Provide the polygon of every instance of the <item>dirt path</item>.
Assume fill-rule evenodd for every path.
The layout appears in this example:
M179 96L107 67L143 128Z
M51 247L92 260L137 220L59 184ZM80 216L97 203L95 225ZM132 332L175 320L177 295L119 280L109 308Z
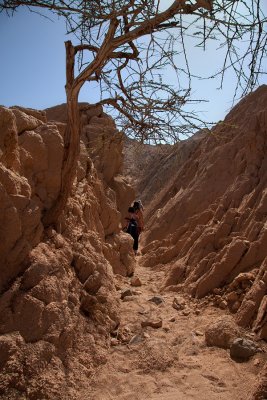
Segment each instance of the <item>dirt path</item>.
M126 289L131 289L132 295L125 297L122 301L121 312L122 318L120 326L111 339L110 353L108 357L108 362L97 371L92 386L92 391L87 399L94 400L109 400L113 399L124 400L187 400L191 399L206 400L245 400L250 389L260 368L251 361L247 363L237 363L232 360L226 350L215 348L210 348L205 345L204 332L206 325L222 311L209 307L201 307L197 302L184 297L185 303L185 309L178 311L171 306L176 293L166 293L160 294L159 288L164 275L163 271L155 271L138 266L135 275L139 277L142 283L140 287L131 287L131 279L117 276L117 288L122 292ZM150 326L142 327L141 322L148 321L159 325L162 319L162 327L154 328ZM154 297L157 303L163 300L159 305L150 300Z

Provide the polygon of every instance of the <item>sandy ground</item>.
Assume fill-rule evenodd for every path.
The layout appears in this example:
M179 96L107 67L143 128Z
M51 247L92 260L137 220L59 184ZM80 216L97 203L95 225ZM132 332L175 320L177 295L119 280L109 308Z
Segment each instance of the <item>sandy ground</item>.
M132 296L126 296L122 302L122 318L120 326L111 338L111 345L107 363L96 371L92 384L92 391L84 397L91 400L108 400L112 399L127 400L187 400L191 399L206 400L242 400L247 398L255 381L256 377L262 366L263 360L257 355L247 363L236 363L230 358L229 351L217 348L210 348L205 345L205 327L223 311L206 305L201 305L201 302L184 297L186 305L184 310L175 310L172 305L176 293L160 293L160 287L164 274L164 270L153 270L138 266L135 273L140 279L143 284L139 287L131 287L131 278L116 277L118 291L123 291L128 288L132 291ZM150 326L141 327L142 320L160 324L162 319L162 327L154 328ZM157 305L150 299L154 296L160 296L163 302Z

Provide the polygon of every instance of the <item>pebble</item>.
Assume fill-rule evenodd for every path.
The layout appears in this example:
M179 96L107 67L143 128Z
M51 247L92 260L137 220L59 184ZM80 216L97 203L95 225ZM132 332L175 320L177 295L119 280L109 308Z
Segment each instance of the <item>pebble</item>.
M160 296L153 296L153 297L148 300L152 302L153 302L157 305L162 304L164 301L162 297Z
M121 299L123 299L127 296L132 296L133 294L132 290L130 289L124 289L123 291L122 289L121 295Z
M58 249L64 247L64 240L60 235L56 235L54 238L54 241L56 249Z
M142 286L142 283L139 277L135 276L131 278L131 286L136 287Z
M179 310L183 310L185 307L185 303L184 299L177 297L176 296L173 300L172 307L179 311Z
M228 302L232 302L233 303L238 300L239 297L238 296L236 292L233 291L231 292L226 295L226 299Z
M120 341L123 343L128 343L129 340L128 340L127 336L123 335L124 334L119 334L118 336Z
M204 333L198 330L195 330L194 332L196 336L204 336Z
M187 316L192 312L188 309L184 310L183 309L182 314L185 316Z
M162 320L160 319L156 320L150 320L142 321L141 324L142 327L146 327L149 326L155 329L157 329L161 327L162 327Z
M140 310L137 312L141 315L144 315L149 314L150 311L148 310Z
M226 300L222 300L219 304L219 307L222 309L226 309L228 305Z
M170 327L167 325L163 327L163 329L165 332L169 332L170 331Z

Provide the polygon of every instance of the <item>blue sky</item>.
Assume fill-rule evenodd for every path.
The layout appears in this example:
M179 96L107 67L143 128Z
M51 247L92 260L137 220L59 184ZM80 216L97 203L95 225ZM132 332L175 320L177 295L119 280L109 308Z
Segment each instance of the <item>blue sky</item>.
M13 17L9 17L5 14L0 14L0 49L1 53L0 74L0 104L6 106L17 105L39 109L44 109L65 102L65 50L64 41L70 39L65 33L65 26L64 21L58 20L53 16L54 22L35 13L29 11L24 8L20 8ZM215 80L207 80L193 83L193 97L198 98L204 98L210 102L191 106L199 112L201 117L209 121L215 122L224 118L232 105L234 82L233 74L227 73L223 91L217 89L219 82ZM196 53L192 51L189 56L193 67L199 72L207 76L209 75L210 66L216 64L218 52L214 46L207 52L200 51ZM81 92L79 101L97 102L97 89L91 90L85 86ZM261 80L261 83L267 83L266 78Z

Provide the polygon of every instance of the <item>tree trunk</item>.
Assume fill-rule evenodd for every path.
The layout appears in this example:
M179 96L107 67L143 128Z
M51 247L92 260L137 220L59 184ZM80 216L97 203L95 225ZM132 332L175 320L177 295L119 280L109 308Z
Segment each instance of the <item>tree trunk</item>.
M67 111L68 119L67 126L64 138L64 152L60 192L53 206L45 213L42 221L45 227L56 223L66 205L71 192L72 187L76 174L76 170L80 147L79 116L78 97L80 89L81 88L73 85L74 79L74 65L75 51L70 41L65 43L66 47L66 82Z

